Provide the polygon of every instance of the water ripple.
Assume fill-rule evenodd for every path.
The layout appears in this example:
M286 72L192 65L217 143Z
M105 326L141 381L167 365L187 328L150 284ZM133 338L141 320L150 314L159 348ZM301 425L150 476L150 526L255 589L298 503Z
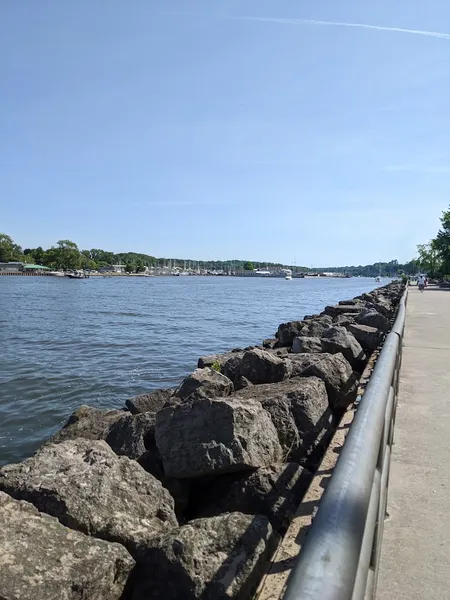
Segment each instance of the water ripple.
M0 345L2 352L0 363L0 464L20 460L32 454L42 441L56 431L76 407L83 403L103 408L121 408L128 397L153 389L177 385L188 372L195 368L199 356L260 343L262 339L273 336L279 323L321 311L324 306L371 290L375 285L372 280L356 279L330 280L308 280L213 278L98 278L87 281L34 277L2 277L0 281Z

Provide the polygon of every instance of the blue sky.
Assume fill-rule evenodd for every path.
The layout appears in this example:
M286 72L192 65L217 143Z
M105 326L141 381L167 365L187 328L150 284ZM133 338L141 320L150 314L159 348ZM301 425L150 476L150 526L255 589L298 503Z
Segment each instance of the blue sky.
M119 1L3 0L0 9L0 228L25 247L48 246L63 238L73 239L83 248L100 247L115 251L139 251L156 255L204 259L252 258L313 266L369 263L396 258L402 261L414 257L416 244L429 240L438 230L440 214L450 203L450 4L444 0L379 0L371 3L354 0L303 2L296 0L147 0Z

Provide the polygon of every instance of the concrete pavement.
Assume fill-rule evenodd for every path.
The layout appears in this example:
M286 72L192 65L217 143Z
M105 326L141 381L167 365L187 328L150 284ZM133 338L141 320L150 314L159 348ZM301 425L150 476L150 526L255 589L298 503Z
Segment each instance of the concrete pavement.
M390 478L388 505L389 518L385 524L377 596L377 600L450 600L450 291L429 288L422 293L412 286L408 300L403 356Z

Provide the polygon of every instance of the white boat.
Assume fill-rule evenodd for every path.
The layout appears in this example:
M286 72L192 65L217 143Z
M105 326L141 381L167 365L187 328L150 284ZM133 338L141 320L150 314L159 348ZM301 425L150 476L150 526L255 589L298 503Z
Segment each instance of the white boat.
M85 279L89 278L89 275L86 275L83 271L79 270L74 270L74 271L67 273L67 276L72 279Z
M65 273L64 272L56 271L48 271L47 274L49 276L64 277L65 275Z
M285 269L285 280L292 280L292 271L289 269Z
M375 279L376 282L381 282L381 277L379 276L378 275Z

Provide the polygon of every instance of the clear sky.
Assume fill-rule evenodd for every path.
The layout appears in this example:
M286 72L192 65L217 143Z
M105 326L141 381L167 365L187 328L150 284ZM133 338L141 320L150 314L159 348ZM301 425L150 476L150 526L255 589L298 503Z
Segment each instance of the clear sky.
M201 259L246 258L314 266L370 263L395 258L403 261L414 257L416 244L429 240L438 230L440 212L450 204L450 3L446 0L376 0L325 0L310 2L295 0L76 0L1 0L0 7L0 229L25 247L48 246L67 237L82 247Z

